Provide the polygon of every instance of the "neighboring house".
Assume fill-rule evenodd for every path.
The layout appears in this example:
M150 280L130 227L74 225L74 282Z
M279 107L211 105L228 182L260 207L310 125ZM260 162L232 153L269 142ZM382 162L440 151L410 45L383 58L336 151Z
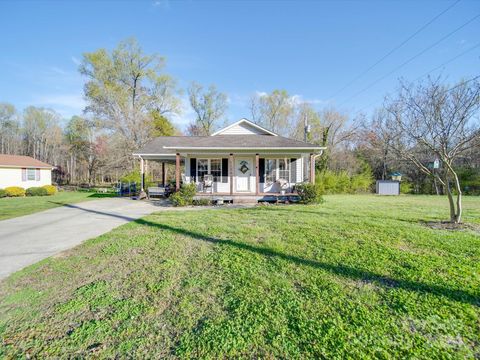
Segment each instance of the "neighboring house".
M0 188L4 188L12 186L18 186L26 189L30 187L37 187L45 185L51 185L51 172L54 167L48 164L27 156L10 155L0 154Z
M141 159L141 172L144 173L146 159L162 162L165 169L164 163L176 163L176 189L180 187L181 182L189 183L194 182L197 186L197 190L199 194L208 192L219 195L244 195L257 196L284 192L288 194L294 190L295 184L315 181L315 159L325 147L283 137L245 119L243 119L208 136L182 136L158 137L147 144L141 149L133 154ZM165 170L163 171L163 183L165 183Z

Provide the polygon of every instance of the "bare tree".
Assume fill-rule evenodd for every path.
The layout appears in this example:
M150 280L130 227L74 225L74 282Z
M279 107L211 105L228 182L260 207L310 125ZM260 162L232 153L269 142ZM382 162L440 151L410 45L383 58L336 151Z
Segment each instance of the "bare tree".
M18 115L14 106L10 104L6 103L0 103L0 153L5 154L13 154L21 151L22 144L21 133L21 129L19 125L18 119Z
M356 132L357 126L355 122L349 122L349 119L347 115L332 108L328 108L319 113L319 124L311 129L316 133L317 143L322 146L325 146L326 148L319 160L318 166L321 171L326 170L332 157L337 153L346 153L349 148Z
M480 127L478 119L478 111L480 107L480 86L479 82L463 81L450 88L441 83L441 79L430 79L416 85L402 83L397 98L386 104L386 109L391 114L390 121L395 131L392 147L398 155L410 161L424 173L433 177L445 188L448 198L450 209L450 222L455 223L461 222L462 214L462 189L459 178L455 169L455 160L470 150L476 143L480 137ZM432 156L431 162L438 158L442 166L441 170L437 171L420 160L417 154L422 150L427 150ZM456 192L456 202L452 193Z
M364 153L367 152L371 155L369 157L371 161L372 169L379 169L376 172L381 179L385 180L387 177L389 169L389 164L393 163L393 154L391 154L391 143L393 139L393 133L389 126L388 118L389 114L383 109L378 109L369 120L363 116L359 121L360 127L357 136L357 145Z
M268 94L256 94L251 98L250 105L251 116L253 121L273 131L282 135L288 135L294 129L295 101L285 90L275 90Z
M190 104L196 115L196 119L194 124L191 124L190 129L195 130L196 135L211 135L220 119L224 116L227 108L227 96L223 93L219 92L213 84L206 91L200 84L193 82L188 90Z

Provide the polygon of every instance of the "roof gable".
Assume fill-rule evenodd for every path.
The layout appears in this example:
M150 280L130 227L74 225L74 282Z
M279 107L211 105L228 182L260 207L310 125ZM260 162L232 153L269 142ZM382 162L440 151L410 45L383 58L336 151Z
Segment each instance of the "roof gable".
M263 135L278 136L278 135L244 118L212 134L211 136L222 135Z

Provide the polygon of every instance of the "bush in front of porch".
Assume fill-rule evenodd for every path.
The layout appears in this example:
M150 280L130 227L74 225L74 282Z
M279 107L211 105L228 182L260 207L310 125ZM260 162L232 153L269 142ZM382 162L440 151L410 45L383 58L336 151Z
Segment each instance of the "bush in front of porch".
M321 186L318 184L305 183L299 184L295 187L298 194L300 198L300 202L304 204L319 204L324 202L322 195Z
M196 187L195 183L192 183L188 184L183 184L180 189L180 190L172 194L169 198L174 206L183 206L192 205L193 203L193 199L196 193Z

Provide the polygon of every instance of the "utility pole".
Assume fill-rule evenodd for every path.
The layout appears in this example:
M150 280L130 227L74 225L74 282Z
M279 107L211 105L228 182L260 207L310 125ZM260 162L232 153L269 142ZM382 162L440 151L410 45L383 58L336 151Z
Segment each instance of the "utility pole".
M308 118L306 112L304 115L304 141L307 142L308 142L308 135L310 132L311 128L309 124L308 123Z

